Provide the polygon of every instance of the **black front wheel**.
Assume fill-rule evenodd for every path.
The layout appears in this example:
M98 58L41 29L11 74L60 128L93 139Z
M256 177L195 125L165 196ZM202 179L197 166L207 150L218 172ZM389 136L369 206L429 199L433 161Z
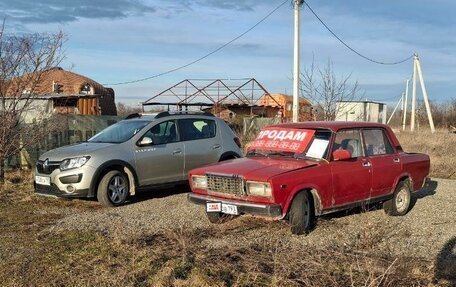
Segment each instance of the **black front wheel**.
M304 191L302 191L296 194L291 204L290 209L288 214L288 218L292 234L300 235L309 233L313 227L315 219L312 201L311 197L309 193Z
M111 207L119 206L125 203L129 193L129 184L128 177L123 173L117 170L113 170L106 173L101 180L98 186L97 197L98 201L103 205Z

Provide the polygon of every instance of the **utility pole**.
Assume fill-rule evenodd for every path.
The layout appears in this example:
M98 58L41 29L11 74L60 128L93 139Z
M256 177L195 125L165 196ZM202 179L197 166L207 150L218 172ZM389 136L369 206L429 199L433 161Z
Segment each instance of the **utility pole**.
M405 99L403 105L404 106L403 111L403 121L402 130L405 131L406 125L407 112L408 100L409 83L409 79L408 78L406 82Z
M412 89L412 102L411 127L411 131L414 131L415 124L416 102L416 87L417 75L419 78L420 84L424 101L427 114L431 131L433 134L435 131L435 129L429 102L424 80L422 73L420 62L418 55L415 52L414 58L412 84L413 84Z
M389 124L393 117L400 104L404 105L403 104L404 93L402 93L401 97L397 103L387 122L387 124Z
M422 73L420 62L417 54L415 55L416 59L416 64L419 77L423 96L427 114L429 122L430 128L433 134L435 131L435 129L431 111L426 89L424 79Z
M293 113L292 122L299 122L299 87L300 69L299 64L300 66L300 8L303 4L303 0L294 0L294 57L293 80Z
M413 131L414 131L415 127L415 123L416 103L416 71L417 73L416 64L416 55L415 53L413 66L412 83L412 100L411 115L411 119L410 130Z

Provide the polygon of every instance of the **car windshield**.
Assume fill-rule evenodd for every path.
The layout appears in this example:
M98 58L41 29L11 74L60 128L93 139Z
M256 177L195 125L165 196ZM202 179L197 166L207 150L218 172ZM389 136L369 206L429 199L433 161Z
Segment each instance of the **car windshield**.
M121 143L126 141L130 139L148 124L151 122L145 120L138 121L130 120L125 121L121 121L117 123L110 126L98 133L88 140L88 142L99 143Z
M331 136L331 131L327 130L311 130L312 136L308 141L304 141L301 147L296 147L299 145L294 141L280 140L275 137L271 140L261 143L258 147L258 138L260 137L261 133L253 143L246 156L258 156L271 157L275 156L286 157L290 157L300 159L326 159L328 154L329 144ZM294 147L301 150L293 151Z

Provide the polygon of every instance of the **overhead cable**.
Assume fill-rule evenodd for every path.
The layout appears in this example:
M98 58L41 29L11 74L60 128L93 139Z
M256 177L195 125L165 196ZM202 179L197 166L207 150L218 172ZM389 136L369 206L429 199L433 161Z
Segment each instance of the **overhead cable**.
M164 75L172 73L190 66L199 62L218 52L239 39L261 24L263 22L278 10L287 3L289 2L289 0L285 0L255 24L245 31L236 37L208 53L201 57L184 65L150 76L139 79L128 81L114 83L102 84L108 86L130 84L144 81L159 77Z
M318 15L311 7L307 2L308 1L304 1L304 4L308 7L310 11L327 30L340 42L347 48L351 51L364 59L377 64L386 65L395 65L403 63L413 58L414 54L411 55L406 58L399 61L393 62L388 62L378 61L364 55L359 52L353 48L349 45L343 40L331 29L328 26Z

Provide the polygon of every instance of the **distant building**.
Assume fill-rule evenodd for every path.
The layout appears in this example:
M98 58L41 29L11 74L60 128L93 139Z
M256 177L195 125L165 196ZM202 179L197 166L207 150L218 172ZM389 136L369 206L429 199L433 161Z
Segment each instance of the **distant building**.
M278 94L263 95L258 101L258 105L262 106L277 107L281 106L283 109L279 110L277 116L280 116L288 120L291 120L293 115L293 96L278 93ZM308 100L304 98L300 97L299 100L300 111L299 114L299 121L305 121L312 120L312 103Z
M236 117L236 113L229 109L226 109L221 111L216 115L219 117L229 122L233 121Z
M33 91L34 107L41 108L40 110L49 113L89 115L116 115L115 97L113 89L105 87L93 80L84 76L68 71L58 67L43 72L39 81ZM27 88L23 91L23 95L31 94L31 88Z
M387 105L383 103L376 102L370 101L340 101L336 103L336 121L360 121L371 122L386 123L387 119Z

